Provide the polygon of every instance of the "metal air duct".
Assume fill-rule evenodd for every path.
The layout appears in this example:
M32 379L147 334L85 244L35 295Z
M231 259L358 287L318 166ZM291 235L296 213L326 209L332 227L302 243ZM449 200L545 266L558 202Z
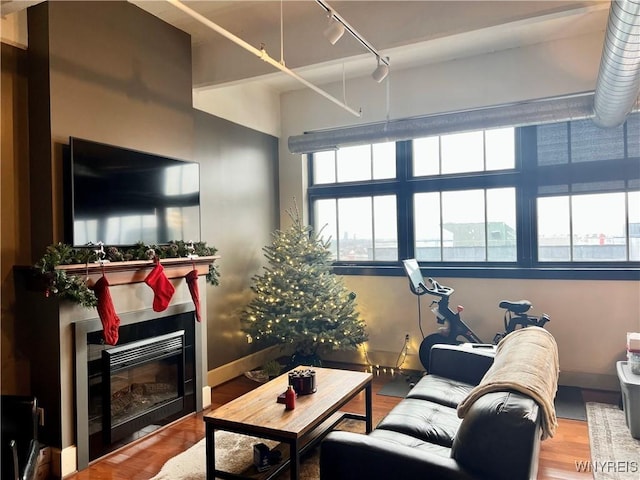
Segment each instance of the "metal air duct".
M471 110L430 115L321 131L317 131L289 137L288 148L291 153L307 153L333 149L353 145L383 142L399 141L428 136L493 128L531 125L592 118L593 93L586 93L566 97L537 100L519 103L482 108Z
M616 127L622 124L632 109L640 93L640 1L624 0L614 0L611 4L603 50L594 98L594 116L593 120L599 127Z

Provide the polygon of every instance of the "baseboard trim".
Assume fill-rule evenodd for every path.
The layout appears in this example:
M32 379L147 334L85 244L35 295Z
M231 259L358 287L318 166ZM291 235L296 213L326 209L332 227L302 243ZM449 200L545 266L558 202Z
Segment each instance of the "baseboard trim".
M51 447L51 468L50 473L53 478L63 478L77 472L77 449L75 445L70 446L62 449Z
M206 409L211 406L211 387L207 385L202 388L203 410Z
M362 350L346 350L342 351L331 352L323 356L323 360L356 365L363 365L363 369L372 366L375 370L378 365L380 369L396 369L399 356L398 352L381 351L375 350L368 351L366 358ZM421 363L418 355L413 353L408 353L404 359L400 369L414 371L425 371ZM367 358L372 364L368 365Z
M560 371L558 384L562 385L579 387L585 389L601 390L605 391L620 392L620 381L616 375L566 371Z
M214 387L239 376L248 371L253 370L271 360L277 359L278 357L291 355L294 351L289 347L283 347L279 345L275 345L238 359L214 369L208 371L207 382L209 386Z

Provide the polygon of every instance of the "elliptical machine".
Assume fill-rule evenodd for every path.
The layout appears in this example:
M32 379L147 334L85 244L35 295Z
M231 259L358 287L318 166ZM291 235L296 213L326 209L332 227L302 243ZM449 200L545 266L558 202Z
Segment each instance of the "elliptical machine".
M504 300L499 303L499 308L505 309L504 320L504 331L496 333L492 344L484 343L460 317L460 313L465 309L461 305L457 306L455 313L449 306L449 298L454 293L454 289L440 284L432 278L427 279L428 287L424 282L418 263L415 259L402 260L410 282L410 289L418 298L419 326L422 334L420 296L427 294L440 298L431 302L431 310L435 315L438 324L443 325L438 332L423 337L419 350L420 361L427 372L429 371L429 358L431 347L436 344L450 344L454 345L466 342L475 344L477 348L492 347L508 334L519 328L525 328L529 326L536 326L543 327L551 318L546 314L536 317L527 314L532 305L528 300L512 301Z

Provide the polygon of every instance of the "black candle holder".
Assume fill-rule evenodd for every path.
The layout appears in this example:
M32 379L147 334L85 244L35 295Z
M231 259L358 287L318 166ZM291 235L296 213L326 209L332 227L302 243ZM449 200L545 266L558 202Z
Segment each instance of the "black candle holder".
M306 395L314 393L317 391L316 378L316 371L309 369L303 370L296 370L289 372L288 377L289 386L291 384L298 395Z

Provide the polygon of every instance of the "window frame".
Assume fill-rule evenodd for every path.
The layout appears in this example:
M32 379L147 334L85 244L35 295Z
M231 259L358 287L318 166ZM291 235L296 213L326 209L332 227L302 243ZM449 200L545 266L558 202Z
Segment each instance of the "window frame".
M310 224L314 224L313 202L318 199L336 198L390 194L396 195L398 210L398 261L334 261L335 273L350 275L405 276L401 260L414 257L413 193L425 192L514 187L516 191L516 208L517 254L515 262L480 261L476 262L419 262L422 270L432 276L485 278L640 280L640 261L572 261L560 262L538 261L536 201L539 196L554 196L538 193L539 186L625 179L625 188L611 191L636 191L635 187L631 188L628 180L640 180L640 157L629 157L627 127L624 123L625 159L602 160L541 166L537 166L537 126L515 127L515 144L516 160L514 169L484 171L417 177L412 176L412 140L396 141L396 178L313 185L313 154L307 154L309 216ZM557 195L571 195L577 192L568 191Z

